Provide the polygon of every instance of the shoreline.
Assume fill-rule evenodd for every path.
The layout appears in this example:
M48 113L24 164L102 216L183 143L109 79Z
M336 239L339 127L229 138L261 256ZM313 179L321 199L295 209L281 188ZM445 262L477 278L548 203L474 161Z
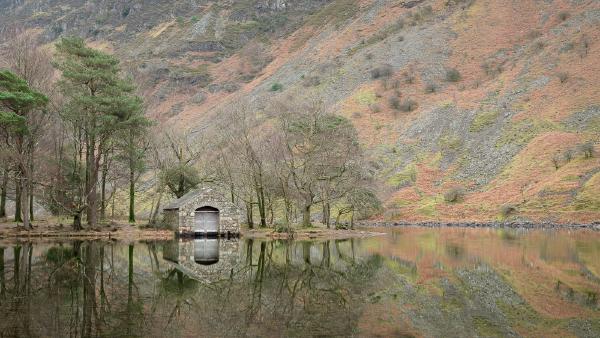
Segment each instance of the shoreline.
M378 232L376 228L398 228L407 227L440 228L506 229L551 230L567 229L572 230L585 230L600 231L600 222L588 223L571 223L565 224L549 222L528 222L522 221L500 222L439 222L435 221L417 222L389 221L361 221L356 223L356 229L330 229L319 227L295 229L293 233L277 232L273 228L259 229L241 229L238 238L281 240L329 240L371 237L385 235L387 232ZM121 226L112 228L96 229L87 229L76 231L52 227L29 230L12 227L0 230L0 241L34 241L53 240L57 241L64 240L101 240L140 241L172 240L177 238L175 231L171 230L132 227L128 226Z
M269 228L265 229L245 229L241 231L240 236L251 239L263 239L282 240L286 239L299 240L334 240L339 239L362 238L386 235L383 232L369 231L362 229L356 229L352 230L348 229L342 229L312 228L300 228L291 233L283 232L277 232L272 229Z
M565 223L543 222L515 221L501 222L503 221L483 222L455 222L433 221L415 222L393 221L361 221L356 223L356 227L367 228L375 228L412 227L437 228L449 227L468 228L485 228L500 229L504 228L513 229L586 229L600 231L600 221L589 223Z

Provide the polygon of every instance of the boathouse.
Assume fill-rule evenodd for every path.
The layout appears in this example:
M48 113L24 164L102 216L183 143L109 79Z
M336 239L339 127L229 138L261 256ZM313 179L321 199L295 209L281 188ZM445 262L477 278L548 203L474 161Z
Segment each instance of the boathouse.
M233 235L238 234L240 230L241 210L236 204L231 202L231 198L217 186L212 184L204 184L201 186L192 190L180 198L173 201L163 208L163 212L164 222L181 235Z

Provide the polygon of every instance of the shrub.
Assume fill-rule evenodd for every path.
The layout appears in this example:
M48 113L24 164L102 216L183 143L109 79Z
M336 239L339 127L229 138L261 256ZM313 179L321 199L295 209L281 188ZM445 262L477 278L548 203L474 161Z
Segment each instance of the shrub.
M561 83L565 83L566 82L568 78L568 74L564 72L561 72L557 74L558 77Z
M399 110L405 112L410 112L414 110L418 107L418 103L416 101L409 99L400 103Z
M437 90L437 88L435 84L428 84L425 88L425 93L435 93Z
M415 80L415 77L413 73L411 72L404 72L403 74L405 82L408 84L413 84Z
M518 211L516 207L517 206L515 206L511 204L505 204L501 206L500 211L502 217L505 218L510 217L508 216L512 215Z
M545 43L543 41L539 40L540 41L536 41L534 45L534 50L536 51L540 51L545 48Z
M569 149L565 151L563 155L564 160L568 163L569 162L573 159L573 151L570 149Z
M590 44L590 43L587 37L585 36L583 36L580 45L580 53L581 57L583 57L587 56L589 50Z
M279 83L273 83L271 87L270 86L270 91L274 92L281 91L283 89L283 85Z
M537 38L541 36L542 35L540 31L536 30L531 30L527 35L528 38L532 40Z
M381 84L383 88L383 89L387 90L391 88L392 89L396 89L400 88L400 81L396 80L388 79L381 79Z
M461 80L461 75L458 70L454 69L449 69L446 73L446 80L449 82L457 82Z
M382 78L386 78L391 76L393 72L393 69L391 65L386 64L375 68L371 70L371 78L374 79Z
M561 47L560 51L563 52L568 52L574 49L575 47L575 43L573 42L567 42Z
M190 20L191 23L194 24L198 22L199 20L200 19L196 16L192 16Z
M560 20L560 21L564 21L568 19L570 17L570 13L566 11L563 11L559 13L558 16Z
M310 77L306 77L303 79L303 83L304 87L314 87L320 85L321 81L319 76L308 76Z
M381 110L380 106L376 104L370 104L369 107L372 113L379 113Z
M560 167L561 158L559 154L555 154L552 158L551 160L556 170L558 170Z
M587 143L579 144L577 147L578 152L580 152L584 157L585 158L592 158L594 155L594 146L592 142L585 142Z
M494 76L498 74L502 73L503 69L502 65L500 62L492 61L485 61L481 66L485 72L487 76Z
M389 99L389 103L390 107L396 110L400 110L401 104L400 100L396 97L392 97Z
M400 35L399 37L398 35L397 41L402 42L404 41L404 36Z
M444 200L448 203L454 203L463 200L465 193L465 189L462 187L453 187L445 193L444 194Z
M127 7L123 9L121 13L122 17L125 18L130 14L130 7Z

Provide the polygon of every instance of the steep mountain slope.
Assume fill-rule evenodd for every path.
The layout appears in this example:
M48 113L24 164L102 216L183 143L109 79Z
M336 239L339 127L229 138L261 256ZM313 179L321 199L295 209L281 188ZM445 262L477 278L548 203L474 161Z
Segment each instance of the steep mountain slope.
M0 25L23 22L49 44L62 35L77 34L86 37L92 45L114 52L124 61L124 68L134 76L147 98L149 114L166 124L195 127L209 123L212 116L232 102L244 97L262 103L289 93L315 92L322 96L326 107L352 119L370 158L386 208L383 219L427 220L494 219L505 216L554 221L591 221L600 219L600 62L600 2L592 0L515 1L485 0L424 0L402 1L366 0L321 0L159 1L153 0L88 2L72 0L16 1L0 0ZM443 195L452 189L460 195L456 202L446 202ZM590 145L596 155L589 158Z

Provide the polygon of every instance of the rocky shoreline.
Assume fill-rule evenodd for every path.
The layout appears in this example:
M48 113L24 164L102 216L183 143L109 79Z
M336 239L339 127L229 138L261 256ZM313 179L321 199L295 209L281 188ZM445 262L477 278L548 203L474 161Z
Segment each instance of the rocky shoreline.
M442 227L482 228L500 228L523 229L588 229L600 231L600 221L596 221L592 223L564 223L542 222L516 221L500 222L501 221L489 222L439 222L435 221L417 222L389 221L361 221L354 223L358 226L363 227L412 227L412 226L433 228Z

